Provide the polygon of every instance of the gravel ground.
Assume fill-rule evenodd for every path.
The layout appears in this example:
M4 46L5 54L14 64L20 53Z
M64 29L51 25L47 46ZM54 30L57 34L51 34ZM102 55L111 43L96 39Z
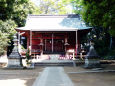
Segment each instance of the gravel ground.
M34 69L0 69L0 86L32 86L32 85L36 78L41 72L44 68L42 67L37 67Z
M92 73L90 72L88 73L84 71L93 71L90 69L85 69L79 66L76 67L64 67L65 72L66 72L72 81L75 85L76 86L115 86L115 72L98 72ZM33 83L39 74L43 71L44 67L43 66L41 67L35 67L35 69L4 69L0 68L0 86L32 86ZM115 64L107 64L105 65L106 64L102 65L105 68L102 70L115 70ZM83 72L85 73L80 73ZM99 71L101 71L100 69Z
M75 85L76 86L115 86L115 72L93 72L95 73L90 72L88 73L84 71L94 71L91 69L85 69L81 67L64 67L65 72L66 72L71 79ZM105 68L102 70L115 70L115 64L107 64L102 66ZM96 70L99 71L103 71L101 70Z

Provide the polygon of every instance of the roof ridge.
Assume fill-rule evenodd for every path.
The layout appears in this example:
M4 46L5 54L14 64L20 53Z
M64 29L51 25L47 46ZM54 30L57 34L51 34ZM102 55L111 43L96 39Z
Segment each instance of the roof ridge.
M79 16L79 14L66 14L62 15L58 14L54 15L50 14L39 14L41 15L28 14L28 17L31 18L36 17L34 18L39 17L63 17L74 18L78 18Z

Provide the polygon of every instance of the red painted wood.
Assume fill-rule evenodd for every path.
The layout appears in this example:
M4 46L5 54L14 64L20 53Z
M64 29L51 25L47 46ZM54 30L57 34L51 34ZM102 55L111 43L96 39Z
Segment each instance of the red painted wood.
M32 33L32 49L37 51L37 50L41 51L40 50L52 52L52 33L53 33L53 42L54 52L61 52L65 51L65 47L66 47L67 50L72 49L76 49L76 33L75 31L71 32L37 32L35 31L33 32ZM78 45L77 49L80 49L80 43L81 39L84 35L85 34L89 32L84 30L82 31L78 31ZM21 35L27 37L27 48L29 48L30 44L30 31L18 31L21 32L25 32L25 34ZM67 41L69 45L66 46L64 45L65 43L65 38L67 38ZM42 42L43 42L43 46L39 44ZM45 39L46 41L46 48L45 45ZM76 52L78 52L77 50Z

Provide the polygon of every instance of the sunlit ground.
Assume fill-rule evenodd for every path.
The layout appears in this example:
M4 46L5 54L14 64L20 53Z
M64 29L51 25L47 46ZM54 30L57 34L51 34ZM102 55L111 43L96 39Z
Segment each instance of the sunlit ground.
M26 86L26 80L16 79L9 79L5 80L0 80L0 86Z
M6 55L2 56L0 58L0 67L6 67L8 63L8 59ZM3 64L4 64L4 65L3 66Z
M0 62L7 63L8 61L6 54L5 56L0 57Z
M35 80L41 72L41 70L42 72L44 68L42 67L37 67L34 69L8 69L0 68L0 86L32 86L32 84L33 84Z

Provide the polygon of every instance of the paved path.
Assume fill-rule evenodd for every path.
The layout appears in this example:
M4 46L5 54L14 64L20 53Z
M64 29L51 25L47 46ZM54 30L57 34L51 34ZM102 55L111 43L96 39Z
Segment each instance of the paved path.
M33 85L34 86L74 86L72 82L68 76L66 75L68 74L65 74L63 67L46 67L43 71L39 77L38 76Z

